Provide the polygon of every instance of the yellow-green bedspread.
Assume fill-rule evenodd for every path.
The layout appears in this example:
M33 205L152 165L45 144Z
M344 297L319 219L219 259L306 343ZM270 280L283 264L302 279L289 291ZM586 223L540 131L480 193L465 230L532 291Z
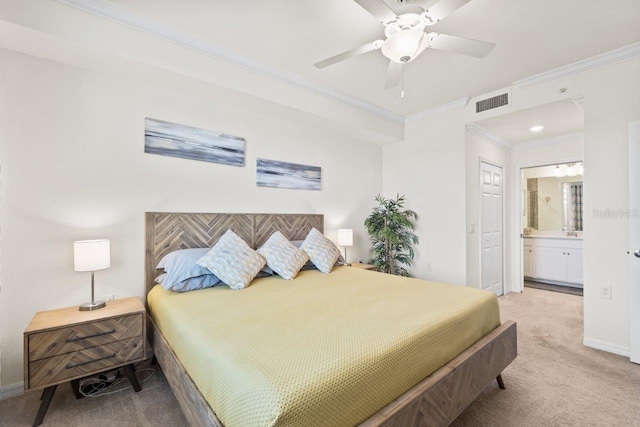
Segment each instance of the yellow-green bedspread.
M174 293L157 286L148 294L148 302L154 321L221 422L227 427L274 426L349 426L363 421L452 359L500 324L498 303L494 294L474 289L400 277L348 267L337 267L328 275L315 270L301 272L294 280L289 281L276 277L256 279L248 288L235 291L223 286L184 293Z

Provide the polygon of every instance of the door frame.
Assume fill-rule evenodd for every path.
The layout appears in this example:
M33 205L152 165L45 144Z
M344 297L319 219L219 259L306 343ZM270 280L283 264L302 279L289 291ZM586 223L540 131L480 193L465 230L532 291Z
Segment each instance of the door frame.
M513 281L512 292L523 292L524 287L523 262L524 264L522 243L524 224L523 225L522 206L523 201L522 194L522 170L535 167L551 166L557 164L584 162L583 158L571 157L551 160L544 162L539 162L521 163L514 166L513 189L514 210L515 218L514 231L511 242L513 247L512 253L516 258Z
M629 332L630 350L630 361L634 363L640 363L640 277L637 277L639 259L635 257L634 251L638 249L640 239L635 239L631 236L635 236L640 229L640 218L630 216L629 219L629 291L629 311L630 328ZM629 125L629 180L630 184L629 191L629 210L640 209L640 200L637 199L631 187L631 182L636 182L636 186L640 176L640 172L636 169L632 168L632 159L640 157L640 121L631 121ZM632 203L638 203L634 207Z
M506 211L506 199L505 195L506 189L506 167L499 162L493 161L480 156L478 159L478 204L477 233L478 237L477 241L479 258L478 259L479 288L482 289L482 202L482 162L502 169L502 271L502 295L506 295L507 266L506 257L506 246L508 241L506 232L507 228L505 219L507 218ZM510 292L514 291L511 288Z

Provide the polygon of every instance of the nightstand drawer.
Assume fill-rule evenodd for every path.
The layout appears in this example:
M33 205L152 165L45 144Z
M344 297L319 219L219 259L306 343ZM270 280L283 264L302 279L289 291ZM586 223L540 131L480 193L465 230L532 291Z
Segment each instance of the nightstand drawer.
M77 351L114 342L142 335L143 331L143 314L135 314L126 316L70 326L49 331L31 334L28 341L29 351L29 361L33 361Z
M56 356L29 363L29 388L34 388L66 381L78 377L86 376L96 372L101 372L113 367L132 362L142 358L144 355L143 336L133 338Z

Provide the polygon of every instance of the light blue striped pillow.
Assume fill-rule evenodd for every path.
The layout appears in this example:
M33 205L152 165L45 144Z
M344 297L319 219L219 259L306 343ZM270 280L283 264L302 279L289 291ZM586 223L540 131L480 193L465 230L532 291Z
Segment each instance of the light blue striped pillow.
M313 227L300 247L306 253L313 264L323 273L329 273L340 256L340 252L336 246L330 240L326 238L316 229Z
M265 258L268 266L271 269L283 278L289 280L293 279L309 259L305 252L295 247L280 231L275 231L265 243L256 251Z
M219 240L210 251L196 262L199 265L208 269L232 289L236 290L246 288L259 272L266 262L262 256L252 249L236 234L229 229Z

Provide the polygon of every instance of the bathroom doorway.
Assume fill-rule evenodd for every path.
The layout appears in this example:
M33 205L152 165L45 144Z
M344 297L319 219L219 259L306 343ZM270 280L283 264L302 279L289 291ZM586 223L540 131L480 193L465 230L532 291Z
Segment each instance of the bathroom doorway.
M522 200L521 206L522 254L523 291L528 287L583 296L583 264L582 260L583 246L582 240L583 228L583 210L584 195L583 186L584 164L579 161L568 162L542 166L522 168L520 172Z

